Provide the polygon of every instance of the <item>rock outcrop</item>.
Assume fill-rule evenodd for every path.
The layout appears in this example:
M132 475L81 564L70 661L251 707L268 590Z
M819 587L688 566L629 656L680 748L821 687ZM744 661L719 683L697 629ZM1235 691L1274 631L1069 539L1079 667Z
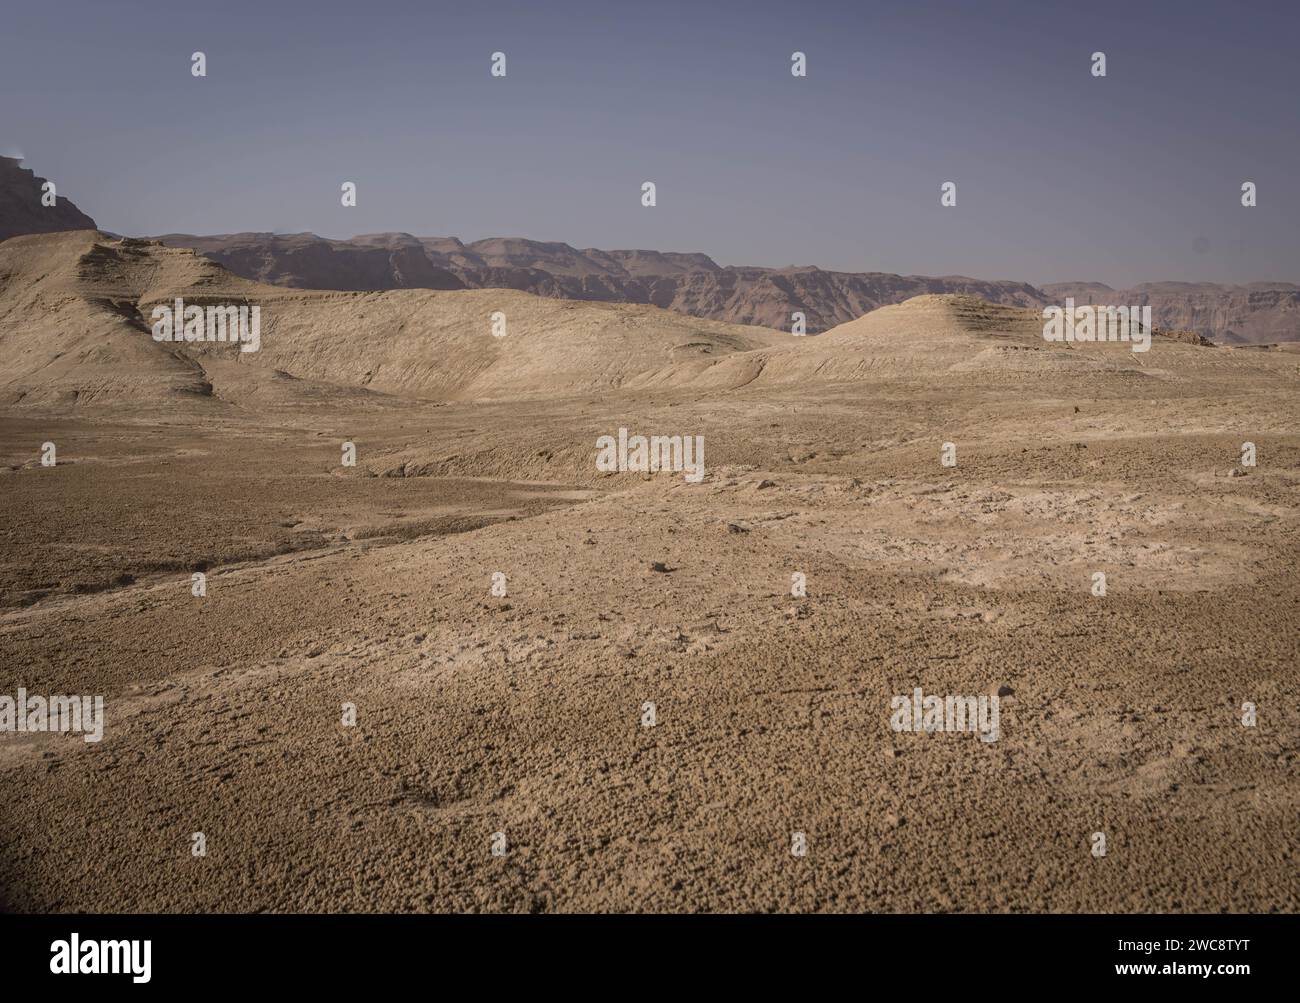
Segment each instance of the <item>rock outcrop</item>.
M35 175L33 171L23 168L19 159L0 157L0 240L27 234L96 229L95 221L64 196L57 196L54 205L43 205L43 186L47 179Z

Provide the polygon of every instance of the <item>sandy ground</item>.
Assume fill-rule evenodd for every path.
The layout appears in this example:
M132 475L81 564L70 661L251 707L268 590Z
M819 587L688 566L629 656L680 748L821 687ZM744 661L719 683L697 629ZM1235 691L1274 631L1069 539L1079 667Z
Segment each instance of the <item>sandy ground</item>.
M1160 339L1149 349L1044 342L1041 316L964 297L919 297L806 339L626 305L547 300L508 290L337 293L258 286L186 251L77 231L0 242L0 908L11 910L450 910L1295 911L1300 905L1299 681L1300 351L1219 349ZM264 314L260 348L151 338L153 308L176 300L256 305ZM596 441L618 433L703 436L706 477L598 470ZM999 697L999 735L894 730L893 701L918 689L935 697ZM4 703L28 694L103 696L104 736L4 730ZM1241 468L1242 442L1254 442L1258 464ZM44 442L56 444L57 465L40 465Z
M0 905L9 910L446 910L1295 911L1300 905L1300 653L1298 384L1246 375L1198 385L1199 362L1182 379L1082 385L1070 373L1010 391L972 376L942 384L875 382L601 394L545 401L223 411L104 414L9 412L0 417L0 692L104 694L108 723L98 745L72 735L0 734ZM619 427L705 435L707 479L596 472L593 441ZM919 687L936 694L1003 694L1000 740L891 730L890 699ZM1243 439L1257 443L1259 466L1232 478ZM44 440L58 442L58 467L36 463ZM340 467L342 440L358 443L358 467ZM207 597L191 596L191 571L207 572ZM957 444L957 467L940 466L942 442ZM1241 725L1245 701L1258 706L1258 726ZM1093 572L1106 572L1107 596L1091 594ZM807 597L791 596L793 573L806 575ZM207 856L191 855L194 832L205 833ZM343 704L356 704L356 727L341 724ZM1106 833L1106 856L1092 855L1094 832ZM493 573L506 575L506 596L492 595Z

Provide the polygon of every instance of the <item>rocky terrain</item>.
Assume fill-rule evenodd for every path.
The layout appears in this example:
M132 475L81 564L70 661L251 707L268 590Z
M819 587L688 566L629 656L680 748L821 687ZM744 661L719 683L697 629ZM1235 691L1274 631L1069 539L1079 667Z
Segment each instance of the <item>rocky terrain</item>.
M1045 343L1038 312L963 295L920 295L806 338L633 304L578 302L507 289L324 291L256 283L190 251L85 231L10 238L0 256L0 693L102 694L106 710L101 742L63 733L0 732L0 909L31 911L918 911L1259 912L1300 910L1300 681L1300 435L1300 351L1207 347L1188 337L1156 338L1145 354L1122 345ZM152 308L176 301L261 307L261 347L153 340ZM1000 698L1000 736L894 730L891 702L915 690ZM619 431L704 438L706 476L599 469L596 442Z
M96 229L95 221L80 210L65 196L58 195L53 206L42 205L42 186L47 180L22 167L22 160L0 156L0 242L15 235L73 230Z

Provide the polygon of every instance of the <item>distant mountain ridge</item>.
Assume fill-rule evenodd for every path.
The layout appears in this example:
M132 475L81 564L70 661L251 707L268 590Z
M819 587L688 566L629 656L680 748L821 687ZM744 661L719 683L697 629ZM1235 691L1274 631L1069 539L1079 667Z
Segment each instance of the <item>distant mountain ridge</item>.
M830 271L813 266L721 266L705 253L638 250L577 249L565 243L498 237L466 243L454 237L417 237L404 233L378 233L338 241L311 234L248 233L201 236L174 233L155 238L171 246L193 248L243 278L285 287L342 291L437 290L508 288L559 299L653 305L690 316L789 331L794 313L803 313L808 334L820 333L877 309L924 294L973 295L998 305L1039 308L1073 297L1077 304L1150 305L1157 328L1191 332L1231 345L1300 340L1300 286L1288 283L1223 284L1158 282L1119 291L1101 283L1065 282L1038 287L1018 281ZM97 229L95 221L62 195L52 207L41 206L41 179L15 159L0 157L0 240L25 234Z
M213 236L169 234L155 238L170 246L194 248L242 277L279 285L368 291L413 287L442 289L505 287L556 298L648 304L694 316L789 331L794 312L803 312L808 333L821 332L884 305L927 293L971 294L1002 305L1039 306L1044 302L1041 292L1026 283L955 277L902 276L886 273L843 273L811 267L720 266L706 254L631 250L577 249L567 244L515 238L490 238L466 244L456 238L422 238L400 233L363 235L347 240L332 240L311 234L243 233Z
M1042 291L1058 303L1071 296L1078 304L1151 305L1153 322L1158 327L1195 332L1225 344L1253 344L1300 340L1300 286L1289 283L1254 283L1243 285L1229 285L1210 283L1159 282L1141 284L1126 290L1117 290L1100 283L1056 283L1043 286Z
M467 243L453 237L418 237L403 233L379 233L339 241L310 234L241 233L209 236L169 234L156 238L171 246L192 247L241 276L266 283L304 288L374 291L401 288L509 288L562 299L649 304L693 316L789 331L795 312L803 312L808 333L820 333L878 308L924 294L975 295L997 305L1039 308L1062 303L1068 295L1083 304L1150 305L1156 327L1191 332L1232 345L1300 339L1300 286L1287 283L1258 283L1240 286L1209 283L1150 283L1119 291L1101 283L1067 282L1038 287L1018 281L829 271L813 266L721 266L706 254L641 250L579 249L565 243L494 237Z

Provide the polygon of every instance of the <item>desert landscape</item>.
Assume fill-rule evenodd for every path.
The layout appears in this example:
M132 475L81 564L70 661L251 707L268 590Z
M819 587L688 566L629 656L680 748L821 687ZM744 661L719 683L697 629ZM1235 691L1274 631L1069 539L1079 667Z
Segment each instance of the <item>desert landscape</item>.
M104 694L103 741L52 732L0 735L0 904L8 911L1294 911L1300 903L1297 658L1300 353L1291 345L1239 349L1157 334L1149 349L1045 342L1039 312L959 294L920 295L807 338L629 304L580 302L503 289L320 291L256 284L187 249L75 229L0 242L4 555L0 571L0 692ZM261 304L261 348L151 338L152 307L175 301ZM999 739L890 729L891 698L924 692L1000 695ZM704 437L706 474L598 471L597 440L620 430ZM1240 465L1244 441L1258 449L1257 466ZM1258 726L1242 727L1245 702L1258 707Z
M593 984L603 963L627 968L622 914L852 914L814 946L824 972L841 959L871 989L913 991L923 975L1003 990L1135 975L1274 975L1293 983L1300 858L1300 202L1291 196L1300 152L1300 8L1274 0L963 4L589 2L104 4L7 10L0 59L7 114L0 149L0 916L10 979L95 975L164 986L376 985L424 971L429 945L480 952L515 914L594 914L612 949L574 950L567 926L500 938L513 973L532 972L562 956ZM668 969L777 972L797 922L766 921L768 964L741 966L678 920L649 954Z

